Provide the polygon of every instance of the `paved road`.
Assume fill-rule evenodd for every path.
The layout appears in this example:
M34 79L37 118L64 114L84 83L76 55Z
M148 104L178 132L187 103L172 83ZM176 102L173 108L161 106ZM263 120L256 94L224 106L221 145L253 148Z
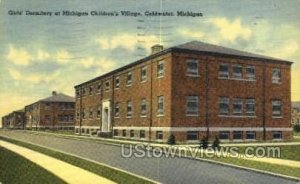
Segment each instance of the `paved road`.
M0 135L21 139L24 141L60 150L103 163L138 174L157 181L164 183L176 184L177 183L190 183L188 184L199 183L219 184L228 183L242 183L269 184L297 183L292 181L277 177L239 169L223 166L205 162L182 158L134 158L136 157L126 158L121 157L121 147L102 144L97 142L93 142L82 140L78 140L42 135L31 134L19 131L0 131Z

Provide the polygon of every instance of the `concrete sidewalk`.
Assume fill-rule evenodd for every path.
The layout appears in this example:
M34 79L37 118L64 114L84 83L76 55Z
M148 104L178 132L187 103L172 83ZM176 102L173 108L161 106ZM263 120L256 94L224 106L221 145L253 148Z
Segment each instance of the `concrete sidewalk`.
M113 184L114 182L105 178L85 170L59 160L29 149L19 146L0 140L0 146L5 148L16 153L29 160L44 168L66 182L72 184L84 183L103 184L103 183L108 184Z

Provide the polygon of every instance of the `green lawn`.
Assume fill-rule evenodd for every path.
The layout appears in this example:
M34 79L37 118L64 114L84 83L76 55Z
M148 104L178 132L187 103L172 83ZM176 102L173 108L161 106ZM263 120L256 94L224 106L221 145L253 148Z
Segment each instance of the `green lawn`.
M54 175L43 168L28 160L22 157L17 154L6 149L2 147L0 147L0 182L4 184L13 184L17 183L28 184L61 184L65 183L64 181Z
M300 138L300 132L295 132L294 130L294 136L299 136Z
M5 138L0 136L0 139L28 148L32 150L37 151L46 155L59 159L63 161L79 167L96 174L102 176L115 182L120 184L125 183L129 183L136 184L140 183L149 184L153 182L146 180L145 180L124 172L113 169L109 167L86 160L73 156L65 154L60 152L45 148L35 145L23 142L8 138Z

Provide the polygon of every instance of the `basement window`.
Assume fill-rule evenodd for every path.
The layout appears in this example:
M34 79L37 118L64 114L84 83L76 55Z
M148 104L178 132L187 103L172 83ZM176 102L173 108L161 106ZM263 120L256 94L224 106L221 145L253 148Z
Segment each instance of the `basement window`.
M198 140L198 132L196 131L188 131L187 134L187 140Z
M145 138L145 130L140 130L140 138L143 139Z
M134 136L134 130L130 130L130 137L133 138Z
M220 131L219 134L219 139L222 140L229 140L229 131Z
M243 132L241 131L233 131L233 139L235 140L239 140L243 139Z
M254 131L246 131L246 139L251 140L255 140L256 138L256 132Z
M274 131L273 134L273 139L282 139L282 132L280 131Z
M163 132L161 131L156 131L156 139L158 140L162 140L163 138Z

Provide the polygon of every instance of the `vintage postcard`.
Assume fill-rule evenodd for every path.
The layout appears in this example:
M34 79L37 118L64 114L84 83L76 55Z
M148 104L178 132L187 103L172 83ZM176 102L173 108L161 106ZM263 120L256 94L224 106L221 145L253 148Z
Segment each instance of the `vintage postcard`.
M168 184L195 183L262 183L300 183L300 73L300 0L248 0L238 1L214 0L210 1L200 0L63 0L0 0L0 184L19 183L70 183L74 184L119 183L164 183Z

